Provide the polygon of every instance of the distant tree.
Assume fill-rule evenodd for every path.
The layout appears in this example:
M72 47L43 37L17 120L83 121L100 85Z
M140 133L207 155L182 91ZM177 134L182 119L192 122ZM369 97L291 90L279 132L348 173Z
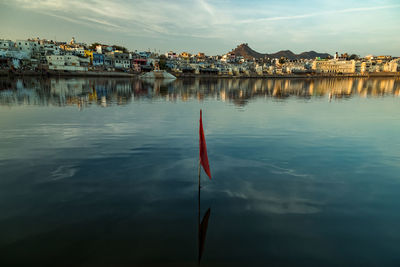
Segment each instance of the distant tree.
M96 46L101 45L100 43L96 42L94 43L92 43L89 47L90 50L95 50L96 48Z
M112 48L115 50L119 50L124 52L122 53L128 53L128 49L122 46L114 45L112 45Z
M167 68L166 64L167 62L167 57L166 59L165 55L161 55L159 58L159 66L160 70L166 70Z
M359 59L359 56L355 54L353 54L348 58L351 60L355 60Z

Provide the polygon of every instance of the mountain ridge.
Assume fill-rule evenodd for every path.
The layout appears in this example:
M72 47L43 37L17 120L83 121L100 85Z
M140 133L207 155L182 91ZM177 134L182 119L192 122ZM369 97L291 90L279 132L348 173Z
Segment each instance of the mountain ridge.
M327 53L319 53L312 50L307 52L303 52L299 54L296 54L289 50L282 50L275 53L267 54L269 53L260 53L256 51L249 47L247 43L244 43L239 45L229 53L233 53L237 56L242 56L245 60L256 58L256 59L265 58L279 58L283 57L287 58L291 60L300 59L313 59L317 57L324 58L331 57L331 55Z

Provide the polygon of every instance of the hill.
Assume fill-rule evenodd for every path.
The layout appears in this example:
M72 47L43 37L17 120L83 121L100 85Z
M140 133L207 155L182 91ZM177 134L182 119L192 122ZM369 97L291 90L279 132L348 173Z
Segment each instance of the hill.
M249 44L241 44L231 51L231 53L235 53L236 56L242 56L246 59L250 59L257 58L255 59L264 58L279 58L283 57L287 58L291 60L298 59L313 59L317 57L325 58L330 56L330 54L326 53L320 53L313 51L305 52L298 54L296 54L289 50L283 50L275 53L269 54L265 53L265 54L257 52L252 49L247 45Z

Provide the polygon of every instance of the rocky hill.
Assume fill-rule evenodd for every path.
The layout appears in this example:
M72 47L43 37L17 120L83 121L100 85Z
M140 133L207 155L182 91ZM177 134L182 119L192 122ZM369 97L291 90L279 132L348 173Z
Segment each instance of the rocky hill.
M292 60L295 59L313 59L316 57L325 58L330 56L330 54L326 53L320 53L313 51L305 52L298 54L296 54L289 50L283 50L275 53L269 54L263 54L255 51L248 46L248 44L241 44L231 51L233 54L234 52L236 56L242 56L246 59L250 59L255 58L257 59L262 58L279 58L284 57Z

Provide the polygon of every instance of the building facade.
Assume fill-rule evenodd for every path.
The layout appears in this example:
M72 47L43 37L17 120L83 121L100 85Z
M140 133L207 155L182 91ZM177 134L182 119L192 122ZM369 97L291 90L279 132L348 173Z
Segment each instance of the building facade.
M125 70L130 69L131 65L130 54L126 53L113 53L112 56L113 54L114 67L117 69L123 69Z
M356 64L355 60L349 60L351 61L343 60L315 60L313 63L312 68L315 72L320 73L344 74L350 74L355 73L356 68Z

